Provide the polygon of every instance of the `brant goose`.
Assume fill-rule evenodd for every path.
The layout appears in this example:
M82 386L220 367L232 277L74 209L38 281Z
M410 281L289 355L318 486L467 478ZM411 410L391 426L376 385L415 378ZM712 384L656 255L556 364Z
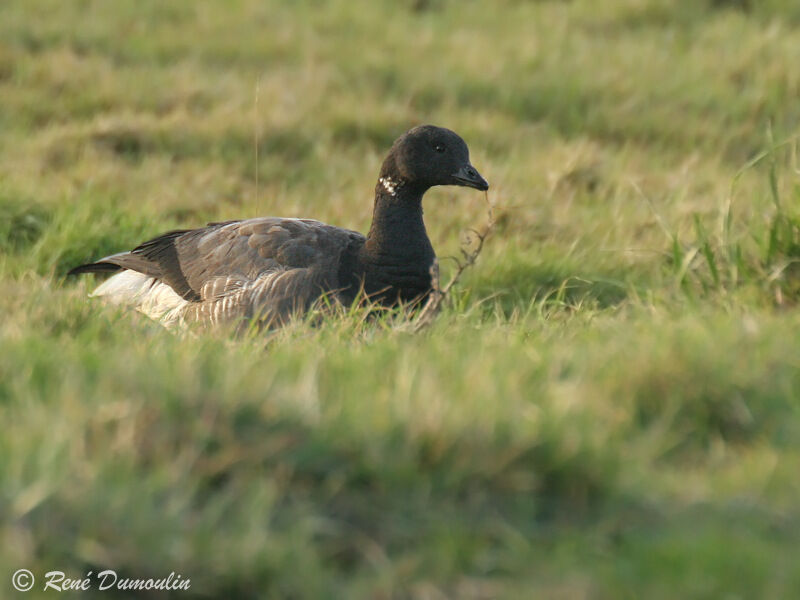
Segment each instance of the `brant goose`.
M117 272L91 294L112 303L132 306L168 327L194 322L216 325L229 323L245 325L254 320L265 325L279 325L292 315L308 310L323 295L346 305L352 303L360 293L384 305L420 301L431 291L431 269L435 256L423 222L422 197L430 187L438 185L459 185L487 191L489 185L470 163L468 147L459 135L448 129L427 125L414 128L396 140L384 161L375 190L373 221L367 235L308 219L268 217L213 223L198 229L170 231L127 252L115 254L71 270L68 274Z

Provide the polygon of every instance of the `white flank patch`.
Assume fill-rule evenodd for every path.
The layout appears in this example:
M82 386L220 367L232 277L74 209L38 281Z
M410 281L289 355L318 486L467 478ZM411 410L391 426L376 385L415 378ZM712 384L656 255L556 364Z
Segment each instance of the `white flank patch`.
M180 322L189 302L180 297L169 285L158 282L153 278L131 270L124 270L105 281L92 292L91 297L100 297L108 303L133 307L148 316L159 321L168 328Z

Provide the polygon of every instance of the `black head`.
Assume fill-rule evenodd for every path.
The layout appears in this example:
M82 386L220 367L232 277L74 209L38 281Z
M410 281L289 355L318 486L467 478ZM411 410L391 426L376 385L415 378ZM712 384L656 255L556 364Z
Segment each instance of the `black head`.
M383 181L388 181L388 189L392 189L395 185L407 185L421 191L436 185L455 185L471 187L480 190L487 190L489 185L486 181L470 163L468 147L461 137L451 130L430 125L423 125L412 129L396 140L382 167L381 176Z

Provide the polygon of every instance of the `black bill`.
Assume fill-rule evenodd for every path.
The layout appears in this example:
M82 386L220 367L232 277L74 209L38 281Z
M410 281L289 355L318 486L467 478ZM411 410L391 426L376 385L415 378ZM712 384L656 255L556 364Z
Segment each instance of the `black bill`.
M453 178L458 185L470 187L483 191L489 190L489 184L478 172L472 165L468 164L458 170L453 176Z

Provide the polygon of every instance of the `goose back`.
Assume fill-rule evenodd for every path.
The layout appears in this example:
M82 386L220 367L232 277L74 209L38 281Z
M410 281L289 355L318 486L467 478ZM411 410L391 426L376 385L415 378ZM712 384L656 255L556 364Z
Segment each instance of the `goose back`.
M340 266L343 256L355 254L366 238L356 232L328 225L315 220L264 217L246 220L211 224L201 229L173 231L148 241L129 252L112 255L94 263L73 269L73 273L113 269L122 270L98 287L93 294L114 303L131 304L144 313L168 325L198 321L214 325L256 319L272 324L283 322L294 313L306 311L323 293L356 295L350 288L358 279L355 273L347 273L347 282L340 282Z

